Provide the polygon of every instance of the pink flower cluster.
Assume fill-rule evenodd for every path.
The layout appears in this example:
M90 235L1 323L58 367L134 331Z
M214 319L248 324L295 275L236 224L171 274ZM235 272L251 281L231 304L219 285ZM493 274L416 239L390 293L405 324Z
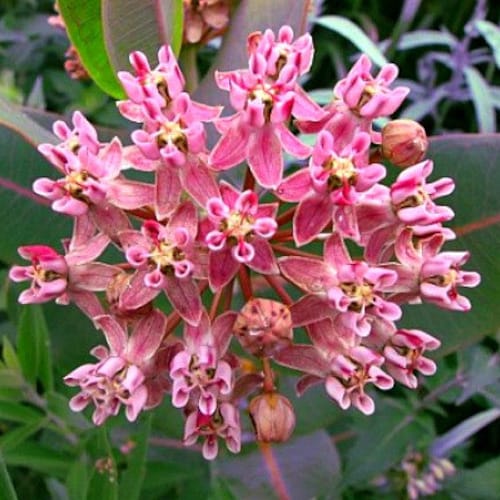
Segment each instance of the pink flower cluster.
M155 68L140 51L129 56L134 73L118 73L128 98L118 103L121 114L138 125L126 147L116 138L105 144L81 113L74 112L72 127L57 121L53 127L60 143L40 145L39 151L55 166L56 178L35 180L33 191L52 201L52 209L74 219L73 233L62 254L44 245L22 246L18 253L31 264L11 268L10 279L32 283L19 297L20 303L73 302L103 333L107 345L92 349L97 362L81 366L65 377L65 382L81 391L70 402L76 412L93 405L93 421L98 426L124 406L127 418L133 422L140 412L159 405L167 394L185 416L184 443L190 445L202 438L205 459L217 456L219 437L233 453L241 448L240 408L253 393L252 421L260 441L286 439L294 426L293 406L277 392L273 363L293 368L302 374L297 387L299 394L314 384L323 383L327 393L343 410L353 406L370 415L376 405L366 388L371 384L384 391L392 388L395 381L414 389L418 384L417 374L432 375L437 366L426 354L438 348L441 342L423 330L398 328L403 304L429 302L446 309L467 311L471 305L458 288L477 286L479 274L463 270L468 252L442 251L443 244L455 235L442 225L453 217L452 209L435 204L437 199L450 193L454 186L452 179L429 180L433 167L432 161L419 158L388 186L379 183L386 177L386 166L371 160L383 137L372 122L395 112L409 91L403 87L391 87L398 69L389 63L372 77L370 60L364 55L334 88L333 101L321 109L300 86L298 79L309 71L314 51L309 34L295 38L287 25L276 34L269 30L249 35L247 68L216 74L216 83L228 94L235 113L220 117L222 109L195 102L184 90L184 78L171 48L161 47ZM221 135L214 147L207 147L205 124L212 123ZM314 147L306 145L290 129L292 121L299 131L316 134ZM97 262L111 244L122 257L118 263ZM306 327L310 342L301 345L293 341L293 328ZM220 172L241 173L239 186L217 178ZM232 311L235 294L240 291L247 303L241 311ZM238 357L230 348L236 337L248 354ZM274 300L258 298L264 282L274 294ZM169 305L166 311L158 310L157 297L163 293ZM303 295L293 302L286 287L296 287ZM142 181L127 179L127 170L141 171ZM285 151L295 159L293 167L286 168ZM357 248L356 257L351 256L345 242ZM318 256L318 241L324 244Z

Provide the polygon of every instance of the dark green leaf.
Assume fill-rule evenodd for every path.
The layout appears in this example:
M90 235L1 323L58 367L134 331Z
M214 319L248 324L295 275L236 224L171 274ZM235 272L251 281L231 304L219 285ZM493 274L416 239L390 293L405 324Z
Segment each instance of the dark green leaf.
M117 472L116 464L109 441L106 426L103 426L96 430L95 436L89 443L89 447L92 457L94 465L92 474L90 478L87 500L118 500L118 495Z
M138 50L146 54L153 67L156 65L158 48L166 43L172 45L175 52L179 53L182 40L183 14L183 0L156 0L148 3L141 0L102 0L102 21L104 32L104 40L111 64L115 71L124 70L130 71L130 66L128 58L130 53Z
M19 321L17 345L19 358L25 378L33 384L39 380L43 385L45 391L50 391L53 387L53 380L49 336L47 327L41 306L37 305L31 305L23 308Z
M133 440L135 445L133 449L127 456L128 461L126 470L120 476L120 498L126 498L129 500L134 500L139 499L147 467L146 464L146 459L148 448L148 440L150 435L152 415L150 414L142 418L141 427Z
M498 500L498 493L500 490L500 458L495 458L471 470L459 470L454 477L450 479L446 489L452 492L459 494L463 498L477 500Z
M17 500L17 496L8 472L1 452L0 453L0 491L2 495L2 500Z
M377 405L377 410L374 415L367 417L361 415L357 416L356 430L359 434L354 444L348 453L344 479L345 485L353 485L366 484L369 480L395 464L403 457L410 446L416 446L419 442L432 436L433 430L432 424L425 419L416 416L412 409L394 400L386 398Z
M4 453L16 449L19 445L23 443L42 428L48 424L48 419L44 416L40 416L37 420L20 427L18 427L4 434L0 438L0 448Z
M101 16L101 0L58 0L58 5L66 26L70 40L77 50L84 66L96 84L113 97L118 99L124 97L124 92L112 66L105 46L103 27Z
M21 403L12 402L4 401L0 401L0 419L20 423L31 423L39 419L41 415L39 411L32 408Z
M20 365L19 360L15 351L7 336L4 335L2 339L2 347L3 345L2 353L2 357L4 361L6 367L11 369L15 371L20 371Z
M25 442L15 448L4 452L4 458L7 464L11 466L20 466L29 468L42 473L64 479L67 474L69 466L73 460L71 456L64 453L59 450L54 450L45 446L32 442Z
M88 465L86 457L81 457L71 465L66 482L69 498L72 500L87 500L88 478Z

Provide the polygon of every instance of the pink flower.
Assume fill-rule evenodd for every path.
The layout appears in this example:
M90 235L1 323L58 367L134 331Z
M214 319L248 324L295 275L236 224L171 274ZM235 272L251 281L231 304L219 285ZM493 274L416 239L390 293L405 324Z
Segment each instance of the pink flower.
M68 386L79 386L82 391L70 400L70 408L74 411L81 411L92 403L95 407L92 418L95 425L102 425L108 417L117 415L122 404L126 407L126 416L129 421L135 421L139 413L147 406L148 396L147 380L148 366L154 362L154 356L160 345L166 326L166 318L162 313L155 311L137 323L129 338L126 332L111 316L104 315L96 318L95 322L104 331L110 350L102 346L93 349L91 353L99 359L98 363L83 365L70 373L63 379Z
M425 332L418 330L406 330L402 329L396 331L389 340L388 344L384 348L383 354L386 359L385 365L388 371L396 380L413 389L417 388L418 382L414 372L417 371L425 375L433 375L436 371L436 364L431 360L423 356L425 351L438 349L440 345L440 341Z
M370 136L364 132L357 132L347 143L342 136L334 137L329 131L322 131L318 136L309 165L309 170L302 169L283 181L277 190L277 196L286 201L299 201L294 218L294 239L299 246L311 241L333 220L336 224L337 231L346 236L353 237L357 236L357 224L353 207L358 201L361 193L368 190L385 176L385 168L379 164L368 164L368 155L370 144Z
M220 183L221 197L209 199L207 205L208 219L205 223L204 240L209 249L209 265L208 274L210 285L215 291L231 281L242 263L257 271L266 274L277 273L277 268L272 250L267 240L275 234L277 227L275 219L277 204L258 204L258 198L256 193L250 190L240 192L225 183Z
M9 273L9 278L16 282L31 281L31 287L21 293L18 300L22 304L42 303L54 300L59 304L67 304L72 301L86 314L92 318L102 313L102 307L93 292L105 290L110 282L120 271L118 267L92 261L102 253L109 243L109 238L101 233L78 245L74 237L65 256L58 254L53 248L43 245L23 246L18 249L19 256L31 261L31 266L13 266Z
M184 434L184 445L189 446L194 444L201 435L204 439L202 450L203 457L208 460L214 460L218 453L218 437L222 438L226 443L227 449L233 453L239 453L241 446L241 433L240 420L238 411L232 403L222 403L216 412L212 415L206 415L197 410L190 413L186 420Z
M232 369L228 362L222 359L228 347L232 332L232 326L235 320L235 313L229 312L217 317L212 326L206 313L202 315L199 325L195 327L186 326L184 334L185 349L176 354L171 363L170 375L173 380L172 399L173 405L178 408L185 407L191 398L198 407L200 412L205 415L213 415L217 408L217 401L220 396L228 396L232 390L233 384Z
M342 354L334 357L331 361L331 375L326 378L325 386L329 395L338 402L339 406L343 409L349 408L351 404L367 415L373 414L375 408L373 399L365 393L364 386L370 383L383 390L391 389L394 384L393 379L379 368L384 362L384 357L363 345L351 348L347 356Z
M194 246L197 230L197 214L194 205L189 202L185 202L177 208L166 226L152 220L146 221L140 231L124 231L119 234L120 241L125 250L127 261L137 270L129 284L120 297L120 307L127 309L137 309L152 301L163 290L173 306L186 321L192 324L197 324L200 319L202 307L198 288L192 277L195 270L196 250Z

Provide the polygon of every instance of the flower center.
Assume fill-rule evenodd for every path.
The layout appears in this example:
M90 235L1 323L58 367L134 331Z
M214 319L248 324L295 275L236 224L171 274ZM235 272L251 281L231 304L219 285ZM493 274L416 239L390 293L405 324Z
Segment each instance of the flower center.
M173 144L179 150L184 153L187 153L188 147L187 139L180 124L176 122L167 122L162 125L160 130L157 135L156 140L157 144L160 149L170 144Z
M344 293L346 295L351 298L351 302L348 308L353 311L357 312L361 312L364 308L369 306L373 304L374 297L373 290L373 285L365 281L361 284L351 283L344 283L340 284L340 287Z
M73 197L82 201L88 202L88 198L83 194L83 189L85 185L89 178L93 178L87 171L84 170L80 171L76 171L72 172L65 177L64 182L64 189Z
M176 246L164 241L162 241L155 245L152 250L149 257L150 261L156 265L162 272L166 272L172 266L174 262L184 260L184 253Z
M251 233L253 229L254 219L252 216L235 211L233 211L225 220L221 222L220 231L226 234L227 237L233 237L239 240L244 238Z
M331 190L340 188L345 185L354 185L356 181L357 175L356 170L351 159L349 158L338 158L332 157L323 164L323 168L329 173L328 185Z
M274 101L273 94L273 90L271 86L258 86L251 91L249 95L250 100L258 100L264 104L264 116L267 123L270 119Z

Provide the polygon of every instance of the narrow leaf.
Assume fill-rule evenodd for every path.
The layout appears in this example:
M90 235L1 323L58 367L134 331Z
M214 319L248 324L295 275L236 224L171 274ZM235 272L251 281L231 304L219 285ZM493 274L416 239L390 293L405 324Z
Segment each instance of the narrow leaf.
M66 482L66 486L68 491L68 494L71 500L87 500L88 478L88 465L85 457L81 457L71 465Z
M2 353L2 357L5 363L5 366L13 370L20 370L20 363L14 348L10 342L7 336L4 335L2 339L3 348Z
M0 419L20 423L31 423L36 420L40 418L40 412L30 407L20 403L14 402L5 401L0 401Z
M40 416L37 420L23 426L14 429L4 434L0 438L0 449L5 453L11 450L15 450L20 445L26 441L48 423L48 419L44 416Z
M5 500L17 500L17 496L5 464L4 459L0 451L0 490L2 493L2 498Z
M437 438L430 447L430 451L433 456L440 457L444 457L448 455L452 449L460 445L483 428L500 417L500 409L494 408L479 413L467 419L459 424L443 435Z
M419 47L431 45L443 45L452 48L457 42L457 40L451 33L443 31L427 30L419 30L404 34L400 39L397 46L399 50L406 50Z
M77 50L84 66L92 78L100 88L113 97L118 99L124 97L124 92L112 66L109 58L104 40L103 25L101 18L101 0L59 0L58 4L60 12L64 20L70 40Z
M34 384L39 380L43 385L45 391L50 391L53 387L53 379L50 349L49 336L47 327L41 306L37 305L32 305L22 310L19 324L18 339L17 345L18 349L18 354L23 373L27 380Z
M478 124L479 131L485 133L492 133L496 131L495 116L495 109L488 84L478 70L471 66L469 66L464 69L465 76L471 95L474 106Z
M476 20L475 25L478 30L492 49L497 67L500 69L500 30L499 26L489 21L485 20Z
M350 41L353 44L362 52L369 56L372 61L380 67L387 64L387 60L376 44L355 24L351 21L345 18L338 16L324 16L317 19L315 22L320 25L339 34Z
M139 499L146 472L146 458L148 447L148 443L151 427L152 415L150 414L142 420L142 428L134 440L135 446L129 455L128 465L126 469L122 474L120 478L120 498L127 498L127 500L134 500Z
M97 430L95 438L89 443L94 463L94 473L90 479L87 500L118 500L118 491L116 462L113 456L107 432L107 428L105 425Z

